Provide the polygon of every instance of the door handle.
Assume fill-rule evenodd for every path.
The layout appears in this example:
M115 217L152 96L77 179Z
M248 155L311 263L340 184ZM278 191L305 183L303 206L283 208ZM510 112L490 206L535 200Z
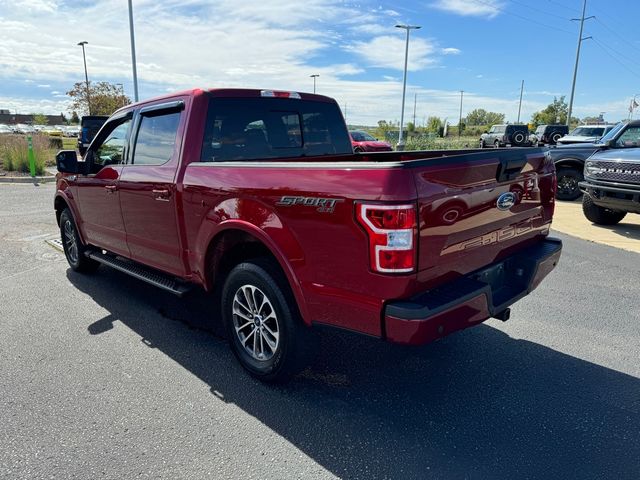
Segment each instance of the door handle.
M107 185L104 187L106 191L107 189L107 193L112 194L116 192L117 190L117 186L115 185Z
M167 189L154 189L153 188L152 193L155 199L161 201L169 201L170 195L171 195L169 190Z

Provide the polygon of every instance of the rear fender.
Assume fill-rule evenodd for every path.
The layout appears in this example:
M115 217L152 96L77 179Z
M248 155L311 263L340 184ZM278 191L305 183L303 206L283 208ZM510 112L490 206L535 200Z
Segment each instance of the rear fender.
M210 245L215 241L217 236L226 231L237 230L247 233L263 244L278 262L286 276L299 308L302 317L307 324L311 324L305 299L295 269L305 264L303 251L294 234L271 207L256 200L233 198L224 201L209 210L201 226L197 236L196 245L195 271L201 277L206 289L211 290L213 286L207 273L207 253Z

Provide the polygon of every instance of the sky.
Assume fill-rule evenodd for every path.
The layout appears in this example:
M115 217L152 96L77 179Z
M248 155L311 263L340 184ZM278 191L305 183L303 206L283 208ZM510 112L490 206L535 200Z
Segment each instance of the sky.
M521 80L525 80L521 120L529 121L532 114L563 94L569 99L580 23L570 20L581 15L582 0L406 0L402 1L280 0L133 0L140 100L188 88L241 87L313 92L313 74L317 74L317 92L337 99L350 124L376 125L379 120L400 121L406 33L395 24L420 25L410 36L406 95L405 122L413 120L414 104L418 126L433 114L457 125L463 89L463 115L476 107L505 114L508 121L517 121ZM65 93L85 77L81 49L76 43L85 40L89 80L122 83L126 94L133 97L133 90L127 0L60 1L52 0L0 0L0 107L16 113L68 113L69 99ZM627 118L630 99L640 92L640 2L633 0L588 0L586 15L596 17L585 22L582 49L573 112L578 117L603 115L609 122Z

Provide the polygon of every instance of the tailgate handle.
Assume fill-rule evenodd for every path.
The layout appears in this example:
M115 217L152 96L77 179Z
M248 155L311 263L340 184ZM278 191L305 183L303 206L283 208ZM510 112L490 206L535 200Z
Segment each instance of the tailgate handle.
M496 176L497 183L513 180L518 177L523 168L527 164L527 159L525 155L521 156L508 158L500 158Z

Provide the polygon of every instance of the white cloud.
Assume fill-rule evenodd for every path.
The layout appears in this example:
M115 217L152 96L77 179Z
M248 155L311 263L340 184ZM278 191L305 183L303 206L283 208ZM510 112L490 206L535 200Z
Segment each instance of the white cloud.
M354 53L362 58L372 67L390 68L400 70L404 70L404 61L406 40L398 36L385 35L376 37L368 41L357 41L345 46L345 50ZM417 71L435 63L434 53L436 49L432 43L422 38L414 38L410 39L408 66L408 71Z
M40 84L36 86L39 88L48 88L52 87L48 84Z
M435 8L452 13L465 16L476 16L492 18L499 14L504 4L502 0L437 0L431 5Z
M444 55L457 55L461 54L461 50L457 48L452 47L449 47L441 49L441 53Z

